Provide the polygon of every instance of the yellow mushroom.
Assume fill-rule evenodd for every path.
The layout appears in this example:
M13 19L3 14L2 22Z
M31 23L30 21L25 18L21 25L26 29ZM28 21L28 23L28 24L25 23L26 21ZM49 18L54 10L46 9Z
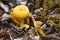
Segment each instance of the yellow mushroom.
M34 25L37 29L37 30L39 33L40 34L42 35L40 36L44 36L45 35L43 31L40 27L43 23L40 21L36 21L35 20Z
M27 6L23 5L19 5L15 7L11 13L11 14L13 21L22 27L24 26L24 27L28 28L30 26L26 26L28 25L23 23L25 22L24 19L28 18L29 20L29 10ZM27 21L29 21L28 19Z

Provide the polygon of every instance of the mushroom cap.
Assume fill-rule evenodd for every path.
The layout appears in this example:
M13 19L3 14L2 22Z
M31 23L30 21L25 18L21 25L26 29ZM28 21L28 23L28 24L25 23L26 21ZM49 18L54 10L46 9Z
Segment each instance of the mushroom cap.
M29 10L27 6L23 5L19 5L15 7L11 13L12 16L18 18L25 18L29 16Z
M40 27L43 23L40 21L35 21L34 24L35 27Z

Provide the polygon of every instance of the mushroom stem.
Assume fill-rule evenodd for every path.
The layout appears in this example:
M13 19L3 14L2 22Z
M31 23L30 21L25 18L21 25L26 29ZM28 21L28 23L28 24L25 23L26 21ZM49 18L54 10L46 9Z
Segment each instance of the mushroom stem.
M42 29L38 27L37 26L37 30L41 36L45 36L45 35Z
M23 26L24 24L24 19L21 19L20 22L20 26Z
M29 16L26 20L28 25L29 25L30 21L30 17Z

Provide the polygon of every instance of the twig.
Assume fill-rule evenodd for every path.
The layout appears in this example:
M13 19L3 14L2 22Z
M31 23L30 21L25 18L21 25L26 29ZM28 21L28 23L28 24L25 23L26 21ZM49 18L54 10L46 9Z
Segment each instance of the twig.
M49 39L47 38L59 39L60 40L60 38L55 36L56 35L46 35L45 38Z
M30 14L31 18L34 24L35 20L33 16L31 12ZM39 35L37 31L37 29L34 25L35 29L35 34L36 32L38 36Z
M13 40L15 39L9 34L10 35L10 39Z
M16 29L16 30L21 31L20 28L11 23L10 22L10 26L11 26Z

